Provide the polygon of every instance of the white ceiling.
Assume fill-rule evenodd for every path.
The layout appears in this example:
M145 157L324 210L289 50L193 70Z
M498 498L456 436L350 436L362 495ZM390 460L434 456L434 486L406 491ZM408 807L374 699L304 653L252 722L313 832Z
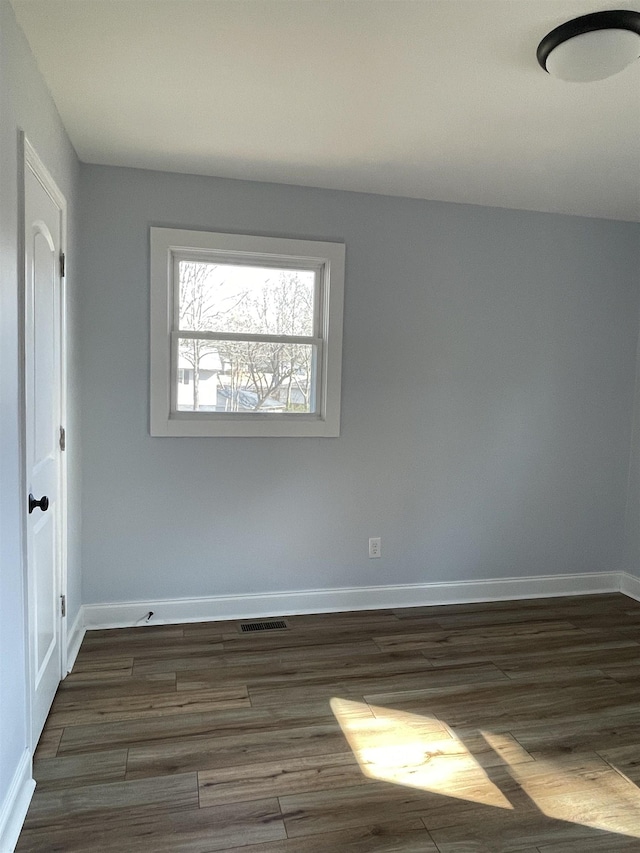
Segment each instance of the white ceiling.
M640 220L640 61L615 77L589 84L565 83L542 72L535 59L536 45L549 30L574 16L621 5L597 0L208 0L11 0L81 161L165 170L628 220ZM638 3L622 5L640 10Z

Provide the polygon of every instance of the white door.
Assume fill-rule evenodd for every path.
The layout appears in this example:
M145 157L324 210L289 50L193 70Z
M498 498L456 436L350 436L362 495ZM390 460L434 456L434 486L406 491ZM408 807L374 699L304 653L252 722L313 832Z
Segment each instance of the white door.
M60 437L62 392L62 280L61 257L64 201L25 139L24 190L25 229L25 369L26 543L28 584L31 708L31 744L35 748L62 675L62 612L61 441Z

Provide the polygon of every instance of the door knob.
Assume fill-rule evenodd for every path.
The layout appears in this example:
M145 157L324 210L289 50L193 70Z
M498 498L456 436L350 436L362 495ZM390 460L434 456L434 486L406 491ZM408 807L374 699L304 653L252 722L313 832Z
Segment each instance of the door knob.
M44 512L48 510L49 504L49 500L47 496L43 496L40 500L36 500L32 494L29 494L29 515L33 512L35 508L40 508Z

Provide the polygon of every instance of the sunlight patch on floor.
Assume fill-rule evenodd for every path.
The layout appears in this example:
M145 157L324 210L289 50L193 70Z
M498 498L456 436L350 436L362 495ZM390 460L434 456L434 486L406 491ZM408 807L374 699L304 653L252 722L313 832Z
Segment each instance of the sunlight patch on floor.
M363 772L367 777L503 809L512 809L511 803L491 780L463 744L448 727L435 718L381 708L374 708L375 717L363 713L367 705L349 700L332 698L331 708Z
M634 783L595 755L582 758L578 756L555 757L551 759L539 758L533 763L510 766L509 773L544 815L550 818L640 838L640 791Z
M502 809L514 809L508 797L523 792L540 812L551 819L582 825L609 832L640 838L640 788L595 753L532 757L510 734L481 731L473 738L483 740L488 748L477 753L485 765L488 753L500 757L494 769L500 768L503 790L489 778L479 762L452 729L435 717L375 706L351 700L332 698L331 708L364 775L374 779Z

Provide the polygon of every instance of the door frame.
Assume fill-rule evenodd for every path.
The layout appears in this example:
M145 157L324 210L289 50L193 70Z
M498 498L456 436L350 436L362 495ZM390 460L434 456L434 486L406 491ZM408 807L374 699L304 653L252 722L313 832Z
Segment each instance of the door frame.
M31 621L29 571L27 548L28 523L27 506L28 483L27 460L27 422L25 365L26 349L26 249L25 241L26 223L25 184L27 169L31 170L60 211L60 250L67 258L67 202L50 173L23 131L19 131L18 151L19 221L19 355L21 467L21 501L24 611L25 617L25 646L26 656L28 736L32 754L37 744L31 743L33 674L32 670L33 634ZM59 453L58 476L58 542L57 555L58 577L58 595L67 598L67 546L68 530L67 507L67 451ZM60 426L67 426L67 278L66 274L60 275L59 320L60 348L58 370L59 386ZM60 674L63 679L67 673L67 619L59 608L58 621L60 649Z

